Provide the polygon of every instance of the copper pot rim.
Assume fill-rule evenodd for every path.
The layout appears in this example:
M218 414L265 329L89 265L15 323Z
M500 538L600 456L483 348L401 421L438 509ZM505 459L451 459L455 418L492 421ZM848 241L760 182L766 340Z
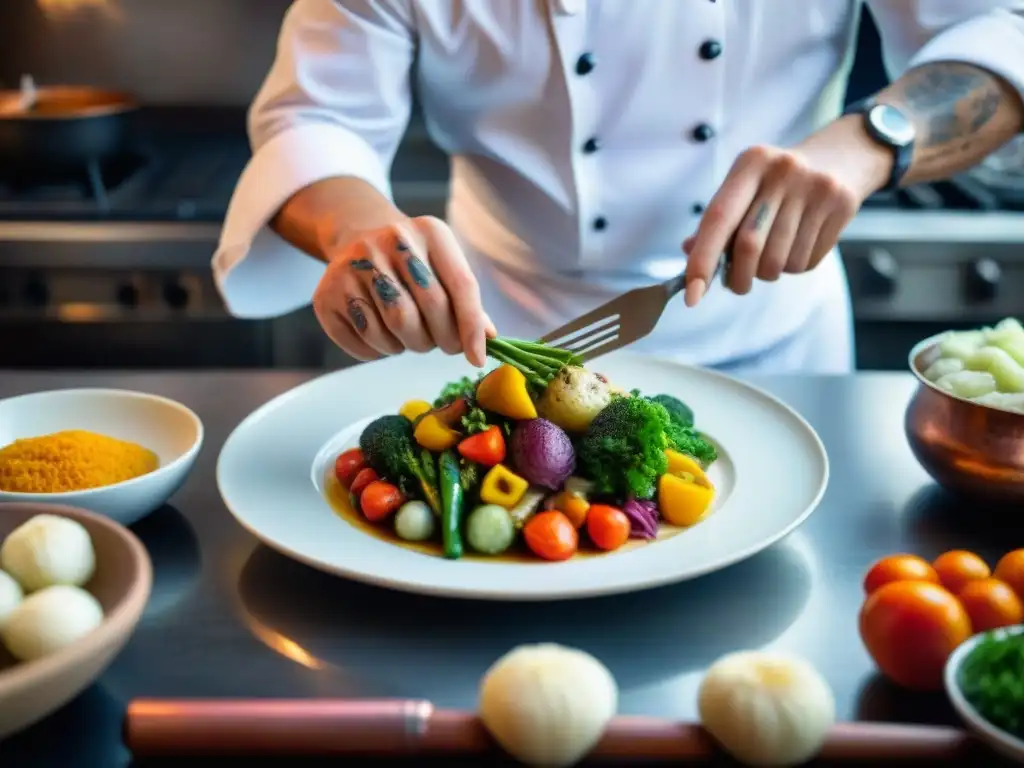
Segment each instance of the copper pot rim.
M41 102L53 102L59 106L55 111L42 110L4 109L5 105L20 102L21 92L17 90L0 90L0 121L29 121L48 122L102 117L128 113L138 110L140 105L134 96L127 92L97 88L90 86L61 85L39 87L36 92L37 100Z
M946 331L923 339L913 346L908 355L908 367L910 371L917 379L920 385L926 387L935 393L951 402L961 404L966 407L979 409L999 414L1001 418L1007 418L1019 420L1024 424L1024 413L999 408L960 397L938 387L924 376L917 364L918 359L932 351L950 331Z

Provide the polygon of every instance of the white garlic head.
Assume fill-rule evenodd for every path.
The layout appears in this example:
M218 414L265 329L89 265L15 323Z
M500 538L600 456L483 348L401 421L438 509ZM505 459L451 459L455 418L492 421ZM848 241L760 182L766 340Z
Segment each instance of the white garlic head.
M0 629L1 631L11 613L16 609L23 599L23 591L17 581L4 571L0 570Z
M479 716L493 737L511 755L524 764L534 766L568 766L576 763L596 746L617 709L618 697L617 685L610 671L598 660L585 652L554 644L522 645L500 658L484 675L480 689Z
M793 766L807 762L819 752L835 719L834 696L828 684L812 665L800 658L772 653L746 651L726 655L710 667L699 689L698 706L703 726L724 750L743 763L755 766Z
M54 515L42 514L30 519L8 535L0 548L0 566L19 582L23 589L29 593L54 585L82 586L89 581L95 571L95 554L90 536L85 527L75 520Z
M91 632L101 624L104 612L98 601L89 593L77 587L64 585L55 585L31 594L12 612L0 633L9 652L19 661L30 661L44 657L72 644Z

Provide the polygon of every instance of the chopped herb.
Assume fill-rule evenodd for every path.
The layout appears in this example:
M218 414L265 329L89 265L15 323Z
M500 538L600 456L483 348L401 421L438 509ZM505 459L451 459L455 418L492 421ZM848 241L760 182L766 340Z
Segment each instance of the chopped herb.
M996 727L1019 738L1024 738L1024 635L1010 635L988 634L969 654L962 664L957 681L965 698L983 718Z

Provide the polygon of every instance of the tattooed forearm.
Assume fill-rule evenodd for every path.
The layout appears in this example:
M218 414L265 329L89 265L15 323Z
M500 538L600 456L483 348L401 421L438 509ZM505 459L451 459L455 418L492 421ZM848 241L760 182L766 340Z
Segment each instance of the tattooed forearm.
M957 62L936 62L912 69L878 95L878 100L895 105L905 111L914 123L918 133L912 165L904 181L909 184L950 176L974 165L1014 136L1024 124L1024 105L1015 89L1000 77L976 66Z

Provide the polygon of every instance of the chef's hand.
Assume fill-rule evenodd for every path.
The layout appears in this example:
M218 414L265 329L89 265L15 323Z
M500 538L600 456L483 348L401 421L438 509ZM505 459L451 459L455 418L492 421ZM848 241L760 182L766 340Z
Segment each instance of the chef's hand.
M869 144L831 143L818 134L796 148L753 147L740 155L703 215L697 232L683 243L683 251L688 254L686 304L693 307L705 293L721 255L731 245L731 259L727 286L738 295L750 292L754 278L771 282L784 273L797 274L813 269L828 254L865 199L885 177L884 162L892 162L891 156Z
M463 352L474 366L485 364L485 336L494 334L493 325L482 308L479 286L454 235L445 223L433 217L420 217L356 236L338 246L314 295L313 308L322 328L335 344L356 359L371 360L405 351L425 352L437 347L449 354Z

